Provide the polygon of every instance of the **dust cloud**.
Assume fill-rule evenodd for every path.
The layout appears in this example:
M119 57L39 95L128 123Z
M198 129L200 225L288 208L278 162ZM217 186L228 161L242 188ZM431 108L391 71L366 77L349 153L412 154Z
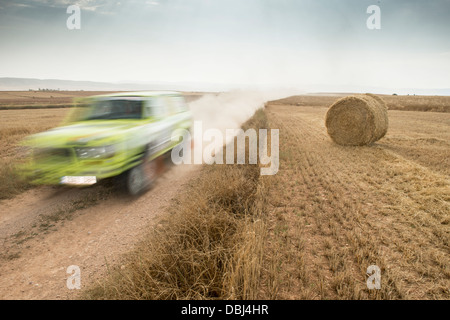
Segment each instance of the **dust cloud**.
M239 129L243 123L247 120L259 109L263 107L265 102L272 100L280 99L300 93L299 91L284 89L286 90L267 90L261 91L257 90L247 91L242 91L238 90L221 93L215 93L207 94L197 100L190 102L189 106L192 111L194 120L196 124L202 123L200 128L194 124L194 131L192 138L194 142L194 153L205 153L205 148L217 150L221 149L224 145L230 142L233 137L227 134L227 129ZM219 130L222 134L223 139L212 139L208 141L205 134L210 129ZM204 154L202 159L207 161L211 156ZM200 129L203 132L195 132Z
M203 131L211 128L218 129L224 132L227 129L238 129L248 119L253 115L256 110L263 107L265 102L282 98L297 94L301 92L285 89L287 90L261 91L233 91L215 94L207 94L195 101L189 104L194 116L194 121L202 121Z

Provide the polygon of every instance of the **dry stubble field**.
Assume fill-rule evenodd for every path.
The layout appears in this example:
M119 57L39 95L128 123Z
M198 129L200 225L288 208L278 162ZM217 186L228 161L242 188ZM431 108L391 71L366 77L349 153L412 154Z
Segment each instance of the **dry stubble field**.
M249 287L246 297L271 299L449 299L450 277L449 258L450 185L449 181L450 163L450 113L446 113L448 97L382 97L388 102L390 126L387 136L374 145L367 147L343 147L333 144L326 133L324 119L327 107L337 99L337 95L292 97L268 103L265 111L271 128L280 130L280 169L277 175L259 178L270 194L264 201L265 223L263 261L259 285ZM1 152L2 168L6 168L20 157L20 149L16 144L25 135L54 126L64 118L67 109L42 109L38 110L0 110ZM367 290L367 266L374 264L381 268L381 290ZM4 189L0 190L2 197L12 197L15 193L2 175ZM405 110L437 110L441 112L403 111ZM393 105L390 99L396 99L397 105Z
M57 90L39 91L30 90L32 91L0 91L0 110L10 109L31 108L62 107L62 108L71 106L74 98L80 98L90 96L117 92L115 91L61 91ZM185 92L184 95L188 101L196 98L203 94L196 92Z
M450 113L402 111L389 110L390 127L387 136L371 147L344 147L334 144L328 136L324 123L327 108L337 97L296 97L268 103L266 111L270 127L280 129L280 168L277 175L266 179L270 187L270 230L265 258L267 287L263 296L270 298L295 299L450 299L449 242L450 202ZM371 265L377 265L381 270L381 290L368 290L366 270Z

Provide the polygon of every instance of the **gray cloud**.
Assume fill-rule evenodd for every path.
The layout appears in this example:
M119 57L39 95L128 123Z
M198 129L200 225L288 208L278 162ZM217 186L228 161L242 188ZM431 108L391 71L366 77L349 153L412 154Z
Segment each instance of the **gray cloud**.
M450 51L448 14L450 10L450 0L418 0L229 0L225 1L203 0L116 0L25 0L20 2L4 1L0 4L0 35L4 49L0 53L0 76L21 76L92 80L180 81L209 82L302 84L307 83L351 83L372 85L385 84L396 86L406 83L419 86L450 86L446 72L450 72L448 55ZM380 5L382 14L382 30L373 31L366 29L366 8L372 4ZM65 8L75 3L81 7L81 30L67 31ZM412 68L416 75L406 76Z

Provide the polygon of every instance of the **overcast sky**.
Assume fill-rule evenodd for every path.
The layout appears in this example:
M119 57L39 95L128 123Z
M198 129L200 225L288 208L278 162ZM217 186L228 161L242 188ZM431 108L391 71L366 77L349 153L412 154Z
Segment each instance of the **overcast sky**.
M101 81L156 82L195 82L284 86L298 86L314 84L357 85L399 88L450 88L450 0L220 0L80 0L30 0L16 1L0 0L0 77L28 77L33 78ZM69 30L65 24L70 15L66 12L67 6L76 4L81 8L81 30ZM370 15L366 11L369 5L378 5L381 9L381 30L369 30L365 24Z

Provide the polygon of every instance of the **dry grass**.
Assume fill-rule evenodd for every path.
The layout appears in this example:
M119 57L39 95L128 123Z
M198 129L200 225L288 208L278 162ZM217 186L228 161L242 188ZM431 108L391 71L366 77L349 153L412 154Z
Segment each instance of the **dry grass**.
M31 187L27 182L20 179L16 174L15 167L26 155L26 149L20 146L20 141L30 134L41 132L56 126L64 119L69 109L40 109L38 110L0 110L0 170L0 179L2 182L0 185L0 199L4 199L11 198Z
M215 165L205 167L201 176L188 186L185 193L176 200L170 210L170 214L160 224L158 228L149 231L147 239L138 245L136 249L126 256L121 266L116 266L111 269L107 278L85 292L84 297L90 299L254 299L258 291L265 232L265 221L263 211L265 205L264 186L259 183L259 165ZM246 126L264 126L264 115L260 110Z
M267 110L270 128L280 128L280 171L275 177L264 177L263 181L269 188L268 236L266 242L263 277L265 290L259 298L288 299L450 299L450 279L449 258L450 186L448 178L450 151L450 119L448 114L389 111L390 129L387 136L371 147L344 147L334 144L328 136L323 122L328 101L325 97L323 107L315 107L269 104ZM366 270L373 263L381 268L381 290L368 290ZM417 146L413 153L404 150L413 145Z
M418 164L438 173L450 176L450 134L449 125L450 121L447 116L437 113L429 113L406 111L390 111L390 123L389 134L379 142L381 146L408 160Z

